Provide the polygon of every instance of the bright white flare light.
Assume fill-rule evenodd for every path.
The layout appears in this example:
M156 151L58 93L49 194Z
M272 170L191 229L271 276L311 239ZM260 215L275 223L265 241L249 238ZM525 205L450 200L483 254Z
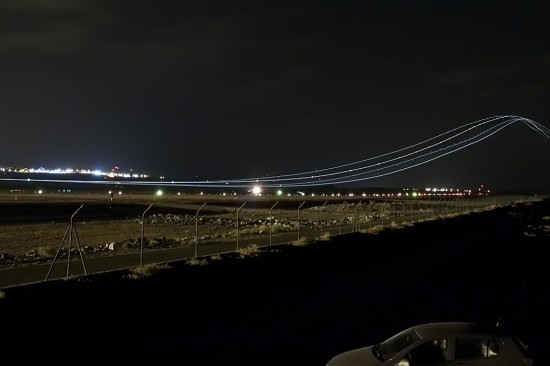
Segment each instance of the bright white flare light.
M257 195L261 195L262 189L260 185L256 185L252 187L252 192L253 194L259 196Z

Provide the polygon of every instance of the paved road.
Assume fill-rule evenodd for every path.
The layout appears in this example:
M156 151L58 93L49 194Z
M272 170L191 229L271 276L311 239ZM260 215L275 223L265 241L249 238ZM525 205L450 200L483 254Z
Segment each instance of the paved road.
M262 247L291 243L301 238L318 238L327 233L332 236L351 233L355 231L365 230L378 225L387 226L393 221L399 224L406 222L419 222L438 215L452 215L463 214L469 211L460 212L457 207L451 212L442 207L440 211L435 212L431 211L414 210L412 208L401 211L397 214L392 210L392 215L384 219L367 222L358 221L358 225L344 225L327 228L323 227L315 229L302 229L298 232L280 233L251 238L246 236L240 237L238 245L236 240L226 242L201 242L197 247L193 246L153 250L145 250L142 257L140 253L107 255L84 258L84 265L78 256L73 255L70 264L65 260L58 260L52 267L52 263L36 264L12 268L0 269L0 289L15 286L74 276L81 276L85 274L84 267L85 266L88 274L99 273L139 266L141 259L143 264L170 262L189 258L206 256L234 251L252 244Z
M142 257L140 252L90 257L84 256L84 266L78 255L73 255L69 264L65 258L58 260L52 265L53 259L50 263L26 265L10 268L0 269L0 289L27 284L42 282L46 280L51 280L86 275L84 273L93 274L134 267L139 265L141 260L143 264L171 262L188 258L201 257L229 252L238 250L236 240L231 242L201 243L197 247L193 246L152 250L145 250ZM272 234L271 238L267 235L260 237L239 239L238 248L244 248L252 244L262 247L286 244L298 240L298 232ZM324 228L322 232L318 230L304 229L300 231L300 238L313 238L318 237L323 233L329 233L333 235L345 234L353 231L353 227L348 225L341 227L335 227L330 229Z

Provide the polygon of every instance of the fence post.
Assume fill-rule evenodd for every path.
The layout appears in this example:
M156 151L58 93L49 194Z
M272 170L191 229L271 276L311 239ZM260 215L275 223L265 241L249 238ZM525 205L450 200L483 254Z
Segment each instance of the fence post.
M356 232L358 231L357 216L357 207L355 203L354 206L354 214L353 219L352 232Z
M361 199L358 203L354 204L355 208L354 206L355 211L354 216L354 220L355 232L360 232L361 229L360 228L359 220L357 217L357 207L358 205L362 205L362 201Z
M144 233L144 218L145 214L153 205L153 203L152 202L142 214L141 225L141 236L140 255L140 266L144 265L143 264L143 251Z
M75 236L83 267L85 274L87 274L87 272L83 258L81 249L79 243L78 237L76 233L76 229L74 225L73 219L76 214L81 210L84 205L83 203L73 214L70 218L70 222L59 247L44 280L47 281L49 277L51 271L56 261L60 251L66 238L67 234L69 234L69 246L68 251L67 270L66 277L69 278L70 268L70 255L72 236L74 231Z
M208 203L206 201L196 212L195 219L196 217L195 224L196 222L195 233L195 258L197 257L198 249L198 214L201 209Z
M270 224L270 245L272 245L272 209L278 204L278 200L270 209L270 216L269 220Z
M237 210L236 215L236 249L238 252L239 248L239 212L242 207L246 204L246 200Z
M340 219L339 232L340 236L342 233L342 221L343 221L341 217ZM348 201L344 201L342 204L343 208L347 202ZM345 215L345 211L343 214Z
M300 208L304 205L306 201L305 201L303 202L302 203L298 208L298 227L297 231L298 235L298 242L300 239Z
M318 222L320 229L320 237L322 237L323 231L322 233L323 226L322 228L322 223L320 217L321 208L325 206L328 202L329 201L325 201L322 206L321 205L318 211Z

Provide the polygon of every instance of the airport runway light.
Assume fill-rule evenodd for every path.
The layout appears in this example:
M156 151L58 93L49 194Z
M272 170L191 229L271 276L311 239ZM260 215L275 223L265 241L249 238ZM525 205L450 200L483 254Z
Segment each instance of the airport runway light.
M163 191L161 190L157 190L156 195L158 196L162 196L163 195Z
M252 187L252 193L257 196L261 195L262 189L260 185L256 185Z

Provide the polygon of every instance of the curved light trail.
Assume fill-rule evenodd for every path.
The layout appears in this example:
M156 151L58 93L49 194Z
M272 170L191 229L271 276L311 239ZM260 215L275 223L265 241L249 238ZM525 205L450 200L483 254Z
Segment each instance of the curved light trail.
M521 123L546 138L550 138L550 130L543 125L525 117L510 115L489 117L463 125L415 144L387 153L353 162L326 168L297 173L272 176L268 178L261 177L221 180L185 181L82 181L21 179L27 181L62 182L132 185L177 186L195 188L240 188L258 184L264 188L281 188L304 187L344 184L378 178L394 174L423 165L483 141L512 124Z

